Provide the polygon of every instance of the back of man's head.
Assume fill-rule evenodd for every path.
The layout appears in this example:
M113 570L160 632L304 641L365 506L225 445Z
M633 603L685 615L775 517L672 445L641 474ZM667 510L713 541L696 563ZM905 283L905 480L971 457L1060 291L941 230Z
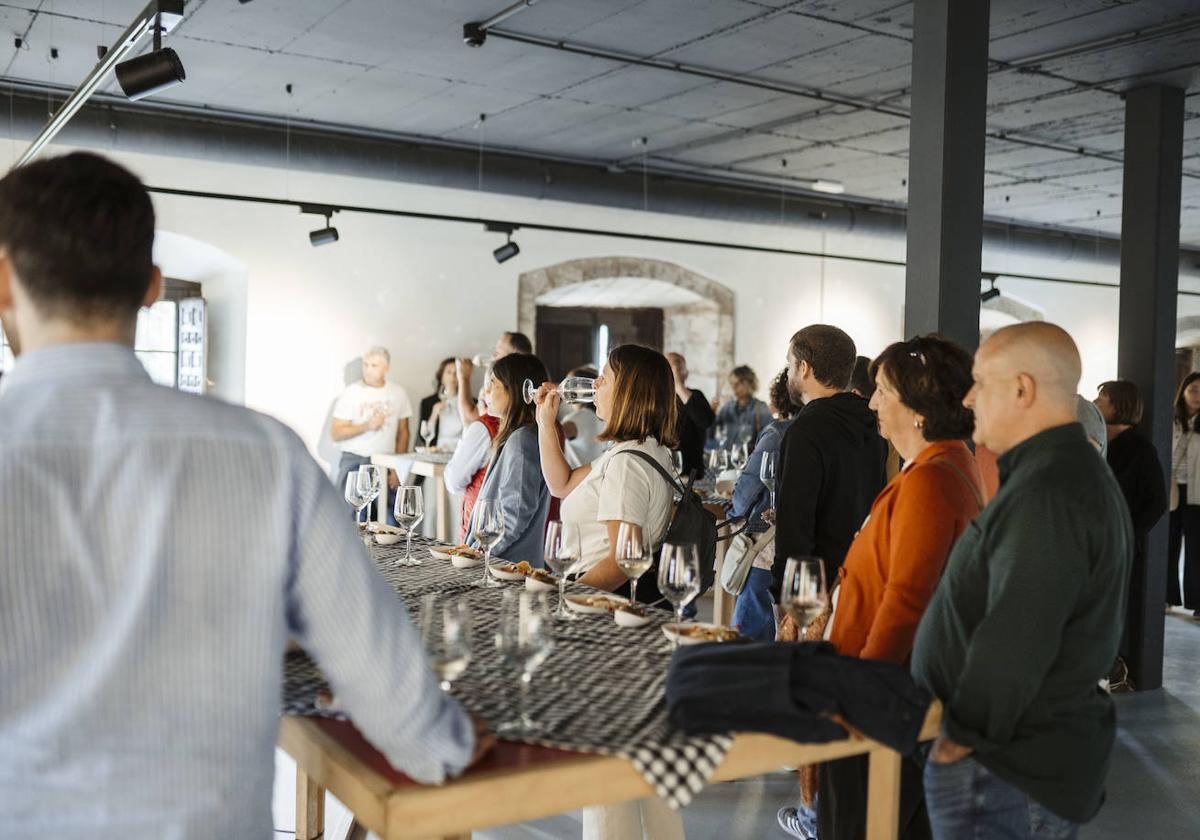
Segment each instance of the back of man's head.
M62 319L77 322L134 318L147 293L153 272L152 252L156 219L150 197L138 178L119 165L97 155L79 152L26 164L8 173L0 182L0 244L21 289L25 291L42 319Z
M533 345L530 339L524 334L520 332L507 332L506 335L509 345L513 352L528 355L533 353Z
M857 357L857 350L853 339L842 330L832 325L814 324L800 330L791 339L789 351L794 360L807 362L815 379L826 387L844 390L848 387Z

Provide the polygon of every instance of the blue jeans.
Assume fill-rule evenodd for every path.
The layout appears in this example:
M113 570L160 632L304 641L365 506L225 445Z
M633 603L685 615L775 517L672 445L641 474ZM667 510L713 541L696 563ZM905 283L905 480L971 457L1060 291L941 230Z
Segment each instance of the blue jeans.
M774 641L776 634L776 626L774 612L774 602L770 592L772 581L772 574L769 569L751 568L742 592L737 597L733 617L733 624L743 636L758 641Z
M959 840L964 837L973 840L1075 840L1079 826L1052 813L1020 790L994 775L973 758L969 757L950 764L927 763L924 772L925 795L929 818L935 840Z

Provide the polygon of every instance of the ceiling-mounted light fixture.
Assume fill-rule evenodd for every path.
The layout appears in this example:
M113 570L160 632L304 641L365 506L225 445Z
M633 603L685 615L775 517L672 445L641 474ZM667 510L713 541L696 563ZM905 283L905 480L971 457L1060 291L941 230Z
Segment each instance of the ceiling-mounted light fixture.
M339 241L339 234L337 229L331 225L331 218L338 208L321 205L301 205L300 210L301 214L312 214L324 216L326 222L325 227L309 232L309 238L313 248Z
M985 303L1000 296L1002 291L994 286L999 275L994 273L983 273L982 280L989 282L991 288L981 291L980 296L981 303Z
M845 187L841 182L819 179L812 182L811 189L815 191L832 194L843 194L845 191Z
M488 29L534 4L539 0L519 0L484 21L475 21L464 24L463 29L463 40L466 45L477 48L483 46L486 41Z
M520 251L518 244L512 240L512 234L517 228L512 225L489 222L485 224L485 229L490 232L501 232L506 234L506 243L493 251L493 256L497 263L501 264L518 255Z
M157 13L153 22L153 51L116 65L115 74L122 91L130 101L137 101L182 83L186 78L185 69L177 53L171 48L161 48L161 35L163 31L162 14Z

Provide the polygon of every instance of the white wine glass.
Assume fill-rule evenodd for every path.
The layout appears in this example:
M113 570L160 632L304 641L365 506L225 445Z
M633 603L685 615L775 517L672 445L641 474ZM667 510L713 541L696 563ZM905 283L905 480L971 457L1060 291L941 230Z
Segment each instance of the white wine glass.
M621 522L618 531L615 549L615 560L618 567L630 581L630 604L636 603L636 589L638 580L653 564L653 549L645 529L635 523Z
M503 723L495 728L498 735L510 737L529 736L541 730L542 726L528 715L528 694L532 675L548 657L553 647L552 623L549 601L545 593L509 589L502 594L499 620L495 637L495 644L503 662L517 671L519 686L519 711L517 719Z
M413 530L424 518L423 501L423 488L415 485L403 485L397 489L396 499L394 505L393 514L398 524L406 530L406 551L404 559L395 561L397 566L422 566L422 561L413 558L411 549Z
M500 587L499 582L492 578L490 571L492 549L504 537L505 527L503 506L498 498L478 499L472 514L473 527L472 535L485 549L483 576L476 586L487 588Z
M772 451L763 452L763 457L761 463L759 476L762 483L770 492L770 507L773 511L776 506L775 494L777 471L777 453Z
M432 439L434 438L434 428L433 424L429 419L421 420L419 434L424 441L426 450L430 449Z
M469 605L465 599L448 597L443 593L434 592L424 596L421 601L420 632L432 668L443 691L449 691L453 682L464 672L471 659L470 641L472 626L472 616Z
M730 461L733 468L740 473L744 470L749 460L748 444L744 442L740 442L733 445L730 450Z
M660 592L674 607L676 625L683 624L683 608L699 594L701 583L698 556L695 545L688 543L680 544L664 543L659 560L658 583ZM678 647L678 637L674 644Z
M569 621L577 619L581 617L565 607L565 591L566 577L577 564L581 557L580 534L578 525L555 520L548 523L544 541L543 558L545 563L558 578L558 604L554 615L555 619Z
M556 387L556 391L564 403L594 403L595 385L595 380L587 377L566 377ZM539 386L530 379L525 379L523 385L523 396L525 403L530 404L534 402Z
M803 556L787 558L780 596L780 606L794 621L801 634L807 626L825 610L829 603L826 586L823 560L817 557Z

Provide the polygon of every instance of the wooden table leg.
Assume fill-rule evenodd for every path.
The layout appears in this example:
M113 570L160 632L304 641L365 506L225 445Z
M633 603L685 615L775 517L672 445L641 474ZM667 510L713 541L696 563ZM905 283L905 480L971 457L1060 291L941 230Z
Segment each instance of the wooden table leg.
M899 823L901 756L896 751L881 746L869 753L868 802L866 840L894 840L898 837Z
M297 764L296 781L296 840L317 840L324 834L325 822L325 790L310 779L306 773Z
M444 470L437 470L435 477L436 509L437 517L436 538L443 543L450 543L449 532L448 494L444 477Z

